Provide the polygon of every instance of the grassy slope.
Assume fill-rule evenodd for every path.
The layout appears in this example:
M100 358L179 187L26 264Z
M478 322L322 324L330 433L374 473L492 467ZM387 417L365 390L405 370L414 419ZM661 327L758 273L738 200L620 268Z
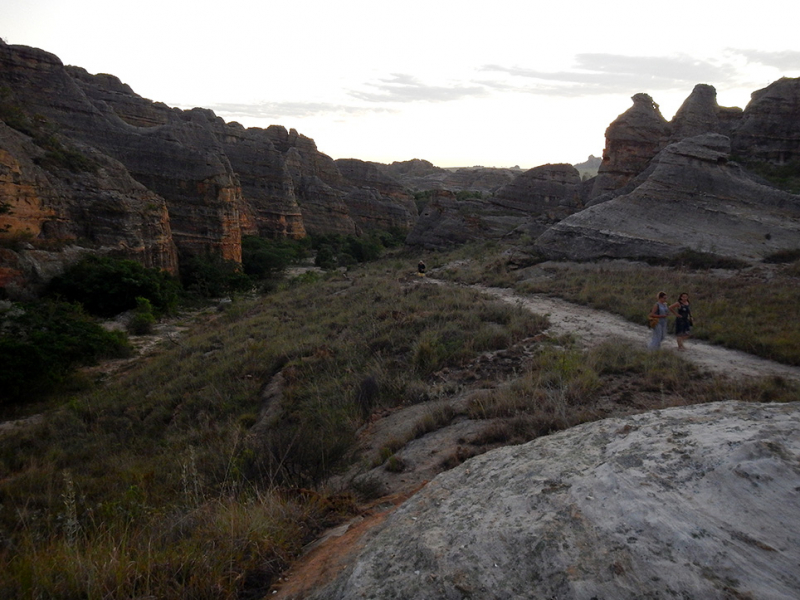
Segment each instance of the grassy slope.
M47 415L41 424L0 436L0 597L102 598L106 597L215 598L258 597L315 533L356 506L353 495L333 496L307 489L346 462L358 428L376 407L427 401L440 368L467 364L481 352L503 348L540 332L545 321L517 308L489 300L468 289L424 284L411 272L416 260L389 258L349 274L293 286L266 297L238 301L137 366L90 391L65 399L62 408ZM712 379L686 378L687 366L671 354L655 355L609 346L587 356L578 349L555 345L542 348L534 365L514 379L470 403L470 419L508 418L502 430L487 433L498 443L516 442L606 414L599 406L612 396L633 407L645 396L677 402L698 402L735 397L754 400L797 398L797 390L780 382L740 386ZM748 322L747 315L765 319L765 327L740 327L739 335L752 347L780 347L771 331L795 337L768 323L785 321L780 289L742 292L742 281L700 273L649 269L611 270L598 266L528 280L528 289L559 294L612 309L640 322L658 288L690 291L704 334L710 336L720 310L725 322ZM435 268L455 259L466 260L450 277L493 284L520 284L495 249L483 247L425 258ZM262 422L263 391L279 371L284 379L283 404L270 410L272 424ZM773 282L795 281L789 268ZM755 330L767 332L762 342L751 341Z

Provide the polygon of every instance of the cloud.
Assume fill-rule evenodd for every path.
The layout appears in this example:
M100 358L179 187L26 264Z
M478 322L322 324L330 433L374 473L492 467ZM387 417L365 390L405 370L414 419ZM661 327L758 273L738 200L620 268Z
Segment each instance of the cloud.
M305 118L318 116L339 115L356 115L379 112L393 112L389 109L329 103L295 101L297 102L228 103L216 104L207 106L216 113L229 118L249 118L272 119L293 118Z
M785 51L771 52L748 49L738 49L730 48L727 51L733 54L741 55L750 62L776 68L782 70L797 71L800 67L800 51L786 50Z
M691 87L698 83L720 83L735 79L736 69L729 63L695 59L684 55L665 57L632 56L598 53L576 54L574 69L553 72L528 68L485 65L480 70L484 72L502 73L518 81L514 89L535 94L571 96L607 93L630 93L634 91L652 91ZM486 81L485 85L499 89L508 89L509 84L502 82L495 84Z
M365 84L371 91L352 90L349 94L355 98L369 102L415 102L419 101L436 102L444 102L458 100L468 97L484 96L487 92L484 86L475 84L433 85L423 84L414 77L407 74L393 74L387 79L380 79L378 83L371 83Z

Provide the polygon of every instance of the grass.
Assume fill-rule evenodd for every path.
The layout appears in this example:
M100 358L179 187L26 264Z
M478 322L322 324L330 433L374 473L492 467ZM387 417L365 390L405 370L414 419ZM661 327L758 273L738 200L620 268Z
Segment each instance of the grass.
M467 409L468 417L489 422L482 435L473 440L473 446L492 446L526 442L537 437L610 416L618 416L646 410L726 400L736 400L752 402L794 402L800 393L800 385L778 378L756 379L743 383L702 372L675 353L647 351L616 340L611 340L589 350L581 350L572 346L544 346L529 367L516 379L472 398Z
M545 293L617 314L637 324L643 324L659 290L667 291L670 302L675 302L679 293L686 291L690 296L695 323L693 334L696 338L787 364L800 365L800 321L788 317L787 310L796 303L796 291L800 283L800 263L792 253L781 254L777 260L795 260L772 266L741 267L722 269L656 266L642 264L603 261L595 263L546 263L539 266L535 274L514 268L503 254L473 251L472 255L454 266L441 271L441 276L456 281L515 288L520 293ZM692 264L705 265L707 257L693 257Z
M236 299L226 310L200 313L188 332L147 359L66 397L39 422L0 434L0 597L29 598L253 598L265 596L277 577L320 530L354 513L354 499L327 491L322 483L356 459L357 430L378 410L455 396L459 390L442 384L444 372L471 366L482 353L505 349L524 340L538 348L529 365L495 388L473 398L464 415L446 407L429 410L408 427L408 436L387 442L377 458L387 471L398 473L410 467L396 454L409 441L447 426L455 417L485 421L483 434L456 449L446 461L448 468L489 447L525 441L550 432L610 415L714 400L784 401L798 398L798 386L780 379L734 382L700 373L672 353L648 353L613 342L587 352L564 340L529 342L547 326L545 319L465 287L437 285L412 273L417 260L398 254L353 271L291 281L269 296ZM662 287L689 292L704 335L714 335L715 314L748 315L768 333L763 344L777 347L769 318L780 321L794 264L774 267L771 290L759 286L758 272L732 271L725 274L657 268L581 265L522 280L519 260L511 265L499 247L459 248L450 277L480 280L481 264L490 283L506 282L523 290L551 293L614 310L642 323L652 295ZM365 479L355 491L362 499L379 493L379 483ZM441 270L454 256L442 254L424 258L430 266ZM280 382L279 400L268 391Z
M335 273L316 281L290 283L270 296L238 300L224 312L205 313L192 331L146 360L88 391L64 398L62 408L47 414L43 422L0 435L0 597L108 598L140 596L214 598L253 597L265 593L275 576L322 525L342 517L341 505L329 506L322 500L309 507L299 489L312 487L350 462L358 428L375 408L423 401L431 396L437 372L541 331L546 321L517 308L487 300L475 291L431 284L407 273L405 262L383 261L343 276ZM282 403L264 407L263 392L279 371L283 378ZM403 469L397 459L386 468Z

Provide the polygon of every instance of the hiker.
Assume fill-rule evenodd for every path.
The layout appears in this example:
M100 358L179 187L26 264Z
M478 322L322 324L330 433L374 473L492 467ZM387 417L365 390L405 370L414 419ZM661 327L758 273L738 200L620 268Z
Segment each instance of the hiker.
M418 264L418 272L420 275L424 275L426 271L426 266L425 264L421 259Z
M648 344L648 349L653 350L659 349L662 342L666 335L667 325L667 319L671 313L676 314L667 303L667 293L662 291L658 293L657 302L650 311L649 319L657 319L657 323L653 328L653 333L650 341Z
M684 343L690 336L693 323L688 293L683 292L679 296L678 301L670 306L670 310L677 313L676 324L676 334L678 349L681 351L685 350Z

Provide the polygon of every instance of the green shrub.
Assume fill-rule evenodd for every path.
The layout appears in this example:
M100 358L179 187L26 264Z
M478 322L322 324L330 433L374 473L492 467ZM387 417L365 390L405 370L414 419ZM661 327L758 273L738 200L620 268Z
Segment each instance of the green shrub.
M65 381L76 366L92 363L101 357L116 357L128 355L130 348L123 333L106 331L85 314L79 305L61 302L44 301L36 303L15 305L0 318L0 386L3 401L15 402L52 391Z
M166 272L156 269L145 267L136 261L89 255L68 269L49 283L48 296L81 303L89 313L108 318L137 306L136 297L146 298L158 312L169 313L176 307L179 296L180 287L177 281Z
M281 276L291 264L295 264L307 257L310 242L307 237L302 240L270 240L254 236L242 236L242 265L244 273L258 279L267 279Z
M247 292L254 288L253 281L243 270L241 265L235 261L225 259L217 254L206 254L192 257L183 262L181 268L181 280L186 291L190 292L205 298L216 298L239 292Z
M345 266L373 261L379 258L385 249L395 247L402 244L405 238L405 231L396 228L389 231L374 231L361 236L332 234L312 236L312 246L316 252L315 265L325 269L331 269L337 266Z
M156 319L153 313L153 306L147 298L137 297L136 302L137 305L134 313L127 327L129 332L138 335L144 335L152 332Z

